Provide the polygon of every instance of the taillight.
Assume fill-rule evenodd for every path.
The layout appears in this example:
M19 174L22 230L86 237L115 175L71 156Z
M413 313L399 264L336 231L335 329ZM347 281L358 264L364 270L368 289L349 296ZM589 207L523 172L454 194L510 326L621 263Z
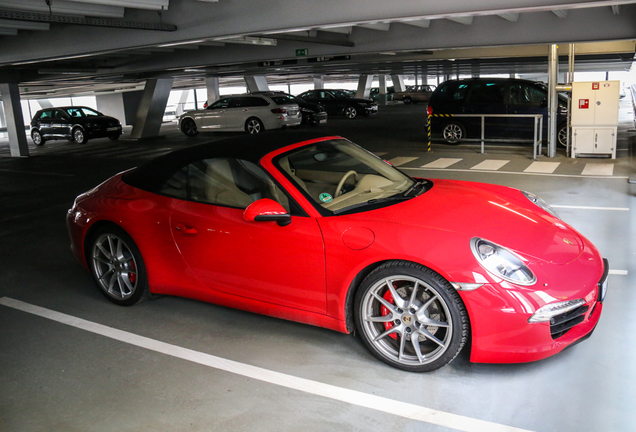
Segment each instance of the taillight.
M431 106L429 104L427 107L427 115L430 116L433 114L433 110Z
M271 110L272 113L277 114L282 114L286 113L286 110L284 109L279 108L275 108Z

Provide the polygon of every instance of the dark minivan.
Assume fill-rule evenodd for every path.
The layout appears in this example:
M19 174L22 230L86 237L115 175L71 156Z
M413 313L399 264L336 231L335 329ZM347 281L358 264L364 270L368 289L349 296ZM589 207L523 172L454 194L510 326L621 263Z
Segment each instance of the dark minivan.
M444 82L437 87L429 100L428 113L431 117L431 132L442 136L449 143L458 143L463 139L481 137L481 117L446 117L437 115L455 114L543 114L543 131L545 139L547 128L547 106L548 90L544 83L512 78L475 78L462 80L452 80ZM533 140L534 122L531 118L487 117L485 121L485 138L503 138ZM567 134L567 99L560 94L557 112L557 134L559 143L566 146Z

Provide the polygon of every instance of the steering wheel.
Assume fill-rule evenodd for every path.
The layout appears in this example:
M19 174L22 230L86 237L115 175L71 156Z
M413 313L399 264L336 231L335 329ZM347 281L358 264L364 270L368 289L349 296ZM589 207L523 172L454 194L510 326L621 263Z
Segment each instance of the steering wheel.
M334 197L338 197L342 195L343 191L342 189L346 180L351 176L355 176L355 180L357 183L358 179L358 175L356 171L352 170L351 170L346 173L343 176L337 185Z

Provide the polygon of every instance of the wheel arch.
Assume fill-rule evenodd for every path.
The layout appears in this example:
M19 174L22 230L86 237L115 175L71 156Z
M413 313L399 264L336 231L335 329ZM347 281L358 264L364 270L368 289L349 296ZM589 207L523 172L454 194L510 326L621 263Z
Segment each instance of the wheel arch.
M403 264L410 264L423 267L433 272L452 286L449 277L432 266L406 259L386 259L370 264L357 273L350 283L345 300L345 320L347 332L352 333L356 330L354 316L354 306L356 294L364 279L377 268L388 263ZM459 297L467 313L469 331L469 335L472 334L472 324L469 309L460 294Z
M83 247L83 252L84 258L88 266L90 263L89 257L90 249L90 244L96 232L106 226L112 226L125 232L132 238L132 237L128 231L118 223L108 220L98 220L91 225L87 230L84 236L82 247Z

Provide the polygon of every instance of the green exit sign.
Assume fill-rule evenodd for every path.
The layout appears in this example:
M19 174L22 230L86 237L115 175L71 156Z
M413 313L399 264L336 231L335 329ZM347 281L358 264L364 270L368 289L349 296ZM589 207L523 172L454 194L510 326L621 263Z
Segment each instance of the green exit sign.
M297 49L295 50L296 54L297 57L308 56L308 49L304 48L306 49Z

